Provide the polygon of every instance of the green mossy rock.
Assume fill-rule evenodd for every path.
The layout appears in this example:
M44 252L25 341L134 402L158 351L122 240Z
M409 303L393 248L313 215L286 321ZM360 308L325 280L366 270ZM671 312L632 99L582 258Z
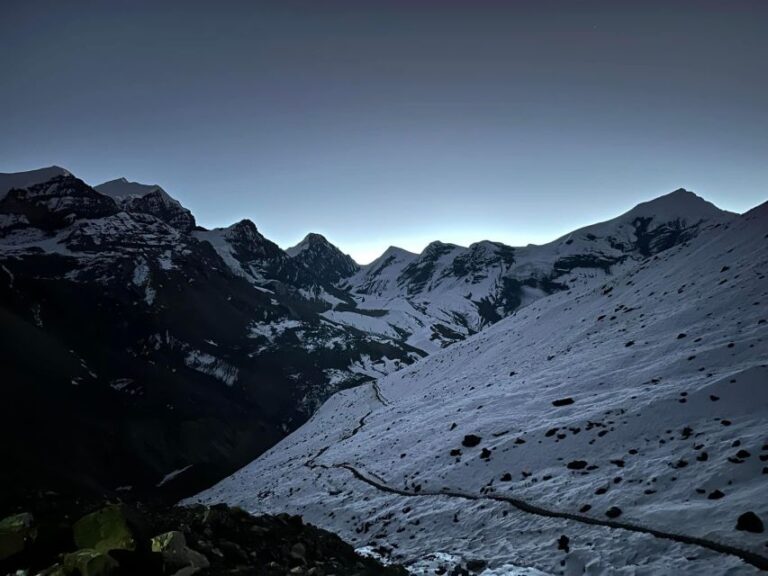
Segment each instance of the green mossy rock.
M136 543L121 507L116 505L109 505L78 520L73 527L74 539L78 547L94 549L101 552L118 549L125 550L135 550Z
M73 553L65 555L63 559L63 573L67 576L108 576L115 573L118 567L118 563L106 553L93 549L82 549Z
M179 531L171 531L152 538L151 545L152 551L161 553L167 566L177 568L190 567L199 569L209 567L209 560L202 554L188 547L183 533Z
M25 549L27 541L36 539L36 530L33 525L33 518L31 514L27 513L20 513L0 520L0 560L3 560L21 552Z

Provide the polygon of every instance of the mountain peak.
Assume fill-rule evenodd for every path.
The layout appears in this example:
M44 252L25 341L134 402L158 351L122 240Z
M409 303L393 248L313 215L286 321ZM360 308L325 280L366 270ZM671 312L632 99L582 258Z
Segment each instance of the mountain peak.
M325 245L332 246L332 243L324 236L322 234L309 232L299 244L307 246L320 245Z
M28 171L12 173L0 173L0 198L4 197L9 190L16 188L24 188L45 182L59 176L72 176L71 172L57 165L56 165Z
M261 244L265 242L269 242L259 231L257 227L251 219L243 219L223 229L225 234L232 238L238 238L252 244Z
M328 241L326 237L321 234L311 232L306 235L299 243L294 246L288 248L284 251L290 256L293 257L308 249L327 248L338 250L332 243Z
M679 188L674 191L638 205L621 217L651 217L669 221L677 218L688 221L698 221L732 215L731 213L723 210L692 192L684 188Z
M375 260L379 260L387 258L391 256L401 256L416 257L417 254L397 246L391 245Z
M153 185L130 181L123 177L105 182L94 187L94 189L101 193L116 199L134 198L141 197L151 192L160 191L164 192L160 186L152 184Z
M311 270L314 276L322 282L334 282L354 274L360 268L357 264L349 255L345 254L322 235L317 233L308 233L301 242L285 251L288 255L306 269Z
M145 184L127 180L124 176L101 184L94 187L96 191L112 198L119 204L122 209L128 212L139 212L151 214L180 230L191 231L196 225L194 217L179 201L172 197L161 187L155 184Z
M253 231L258 232L258 230L255 224L252 220L245 218L233 224L228 228L233 229L240 229Z
M442 242L437 240L429 243L419 255L420 259L435 259L440 257L461 247L455 244Z

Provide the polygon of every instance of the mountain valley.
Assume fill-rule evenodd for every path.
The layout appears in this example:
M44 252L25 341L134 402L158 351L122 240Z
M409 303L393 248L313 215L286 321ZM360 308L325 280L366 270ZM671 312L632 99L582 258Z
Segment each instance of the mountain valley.
M392 246L370 264L360 265L318 233L285 250L263 236L249 219L215 230L199 226L193 214L161 187L116 179L93 187L59 167L23 173L0 174L0 316L4 372L3 437L0 487L5 504L50 490L65 494L233 505L256 514L297 514L384 562L403 563L415 574L471 569L486 574L607 574L610 566L632 566L635 574L655 573L663 562L679 573L702 574L715 565L725 574L748 574L767 565L762 521L768 521L767 338L768 212L764 204L743 215L730 214L683 188L641 204L616 218L574 231L547 244L513 247L487 240L465 247L433 241L419 255Z

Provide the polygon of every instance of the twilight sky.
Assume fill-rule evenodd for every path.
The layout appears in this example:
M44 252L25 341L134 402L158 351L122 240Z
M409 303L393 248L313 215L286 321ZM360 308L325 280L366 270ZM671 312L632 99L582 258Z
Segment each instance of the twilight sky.
M392 244L417 251L433 239L465 244L486 238L516 245L545 242L576 227L613 217L638 203L683 186L727 209L742 212L768 198L768 2L761 0L608 0L601 2L570 0L315 0L233 1L3 0L0 31L0 172L21 171L57 163L93 185L117 177L160 185L190 208L204 227L224 226L246 217L284 248L311 231L319 232L364 263Z

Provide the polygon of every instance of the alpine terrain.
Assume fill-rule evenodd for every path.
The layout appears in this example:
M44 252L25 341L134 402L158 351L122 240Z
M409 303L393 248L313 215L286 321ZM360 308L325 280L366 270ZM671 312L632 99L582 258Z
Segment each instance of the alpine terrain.
M417 572L461 569L529 573L598 573L618 567L654 571L662 560L681 572L700 573L711 564L740 574L765 565L768 440L763 430L766 414L765 270L768 221L765 204L744 215L729 214L683 188L639 205L617 218L577 230L545 245L514 247L488 240L464 247L434 241L418 255L392 246L374 262L361 266L318 233L285 250L262 235L250 219L216 230L199 227L193 214L161 187L117 179L94 186L55 166L29 172L0 174L0 359L4 367L3 390L0 490L7 504L42 492L172 501L190 495L245 467L193 500L236 504L252 512L298 514L385 561L406 562Z
M689 192L679 191L639 206L619 218L577 231L547 245L511 248L486 241L467 248L433 243L420 256L394 249L339 283L361 309L382 311L363 320L338 307L324 313L326 318L376 334L401 334L403 341L433 354L401 370L333 395L307 423L246 467L188 502L229 503L255 513L290 512L337 534L367 553L404 564L415 574L557 574L751 574L768 569L768 284L768 202L742 215L724 213Z
M62 168L55 167L0 176L0 359L4 368L0 420L5 441L1 444L0 498L13 501L15 492L40 488L95 493L150 493L172 498L209 485L257 456L305 420L332 391L362 383L425 354L401 340L359 330L322 316L334 306L355 307L352 298L335 287L334 281L358 267L323 238L312 236L312 248L292 257L261 235L252 221L244 220L224 229L206 230L197 226L191 213L159 187L116 180L92 187Z

